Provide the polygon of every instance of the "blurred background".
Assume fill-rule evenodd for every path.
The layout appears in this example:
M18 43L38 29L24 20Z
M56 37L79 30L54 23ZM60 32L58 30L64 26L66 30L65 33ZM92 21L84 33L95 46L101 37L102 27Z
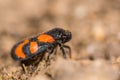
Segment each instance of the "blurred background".
M14 72L17 70L15 66L15 62L11 59L10 52L11 49L15 43L23 39L24 38L38 34L49 30L53 28L58 27L69 30L72 32L72 39L71 41L67 43L72 49L72 59L67 61L62 58L57 58L56 63L52 69L53 72L52 72L48 74L52 74L52 79L45 75L47 74L41 75L35 75L37 76L30 79L33 80L86 80L120 80L119 75L120 71L119 67L120 67L120 33L120 0L15 0L17 1L9 0L0 0L0 55L0 79L5 78L2 80L7 80L12 77L13 79ZM17 74L15 75L17 75L15 79L17 79L21 75ZM65 65L64 67L61 65Z

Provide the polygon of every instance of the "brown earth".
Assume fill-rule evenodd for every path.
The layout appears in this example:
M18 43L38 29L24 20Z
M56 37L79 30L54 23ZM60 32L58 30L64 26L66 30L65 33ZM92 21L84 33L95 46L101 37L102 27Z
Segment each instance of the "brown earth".
M59 0L18 0L14 1L10 0L0 0L0 56L0 80L120 80L120 24L120 0L63 0L65 1ZM61 53L59 49L58 48L57 55L53 55L53 58L47 64L44 60L40 62L39 66L38 67L35 71L31 70L31 66L27 67L26 69L26 73L24 73L24 72L19 64L20 63L15 61L11 58L10 53L11 49L15 43L27 37L35 35L49 30L56 27L59 27L65 29L67 29L72 32L72 40L67 43L71 48L72 50L72 57L70 60L69 58L65 59L59 54Z

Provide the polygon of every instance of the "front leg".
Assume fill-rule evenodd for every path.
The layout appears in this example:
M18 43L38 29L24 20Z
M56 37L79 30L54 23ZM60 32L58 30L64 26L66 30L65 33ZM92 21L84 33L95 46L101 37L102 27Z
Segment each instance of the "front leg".
M63 48L65 48L69 50L69 53L68 51L69 54L70 59L71 57L71 48L69 46L65 45L63 45Z
M59 43L60 49L62 52L64 58L66 58L66 54L64 48L68 49L69 51L69 56L71 59L71 48L68 46L61 43Z
M66 54L62 43L59 43L60 50L61 50L64 58L66 59Z

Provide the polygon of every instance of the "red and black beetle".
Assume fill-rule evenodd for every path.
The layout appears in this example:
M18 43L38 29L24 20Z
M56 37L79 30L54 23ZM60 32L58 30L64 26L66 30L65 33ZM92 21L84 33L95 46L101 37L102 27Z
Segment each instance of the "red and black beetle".
M63 57L66 58L66 54L64 48L67 48L69 50L69 54L71 57L71 48L68 46L63 43L65 43L69 41L70 39L71 41L72 36L70 31L59 28L55 28L46 32L35 36L30 38L27 38L21 41L14 45L11 51L11 55L14 60L17 60L25 64L25 65L29 65L33 62L39 63L42 59L45 54L45 53L49 53L48 54L47 60L49 60L49 56L53 53L57 46L59 46L61 51L62 51Z

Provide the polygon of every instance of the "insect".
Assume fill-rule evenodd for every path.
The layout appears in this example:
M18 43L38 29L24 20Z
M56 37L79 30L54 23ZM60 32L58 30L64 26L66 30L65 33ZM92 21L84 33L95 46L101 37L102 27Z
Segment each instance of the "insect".
M70 31L62 29L63 28L55 28L53 29L41 34L28 38L25 39L21 41L14 45L11 51L11 55L13 59L19 61L27 66L31 65L32 64L37 65L43 58L46 53L48 53L47 60L49 60L50 55L54 52L57 46L59 46L64 58L66 58L65 48L69 50L69 55L71 58L71 48L68 46L63 43L65 43L71 40L72 36Z

